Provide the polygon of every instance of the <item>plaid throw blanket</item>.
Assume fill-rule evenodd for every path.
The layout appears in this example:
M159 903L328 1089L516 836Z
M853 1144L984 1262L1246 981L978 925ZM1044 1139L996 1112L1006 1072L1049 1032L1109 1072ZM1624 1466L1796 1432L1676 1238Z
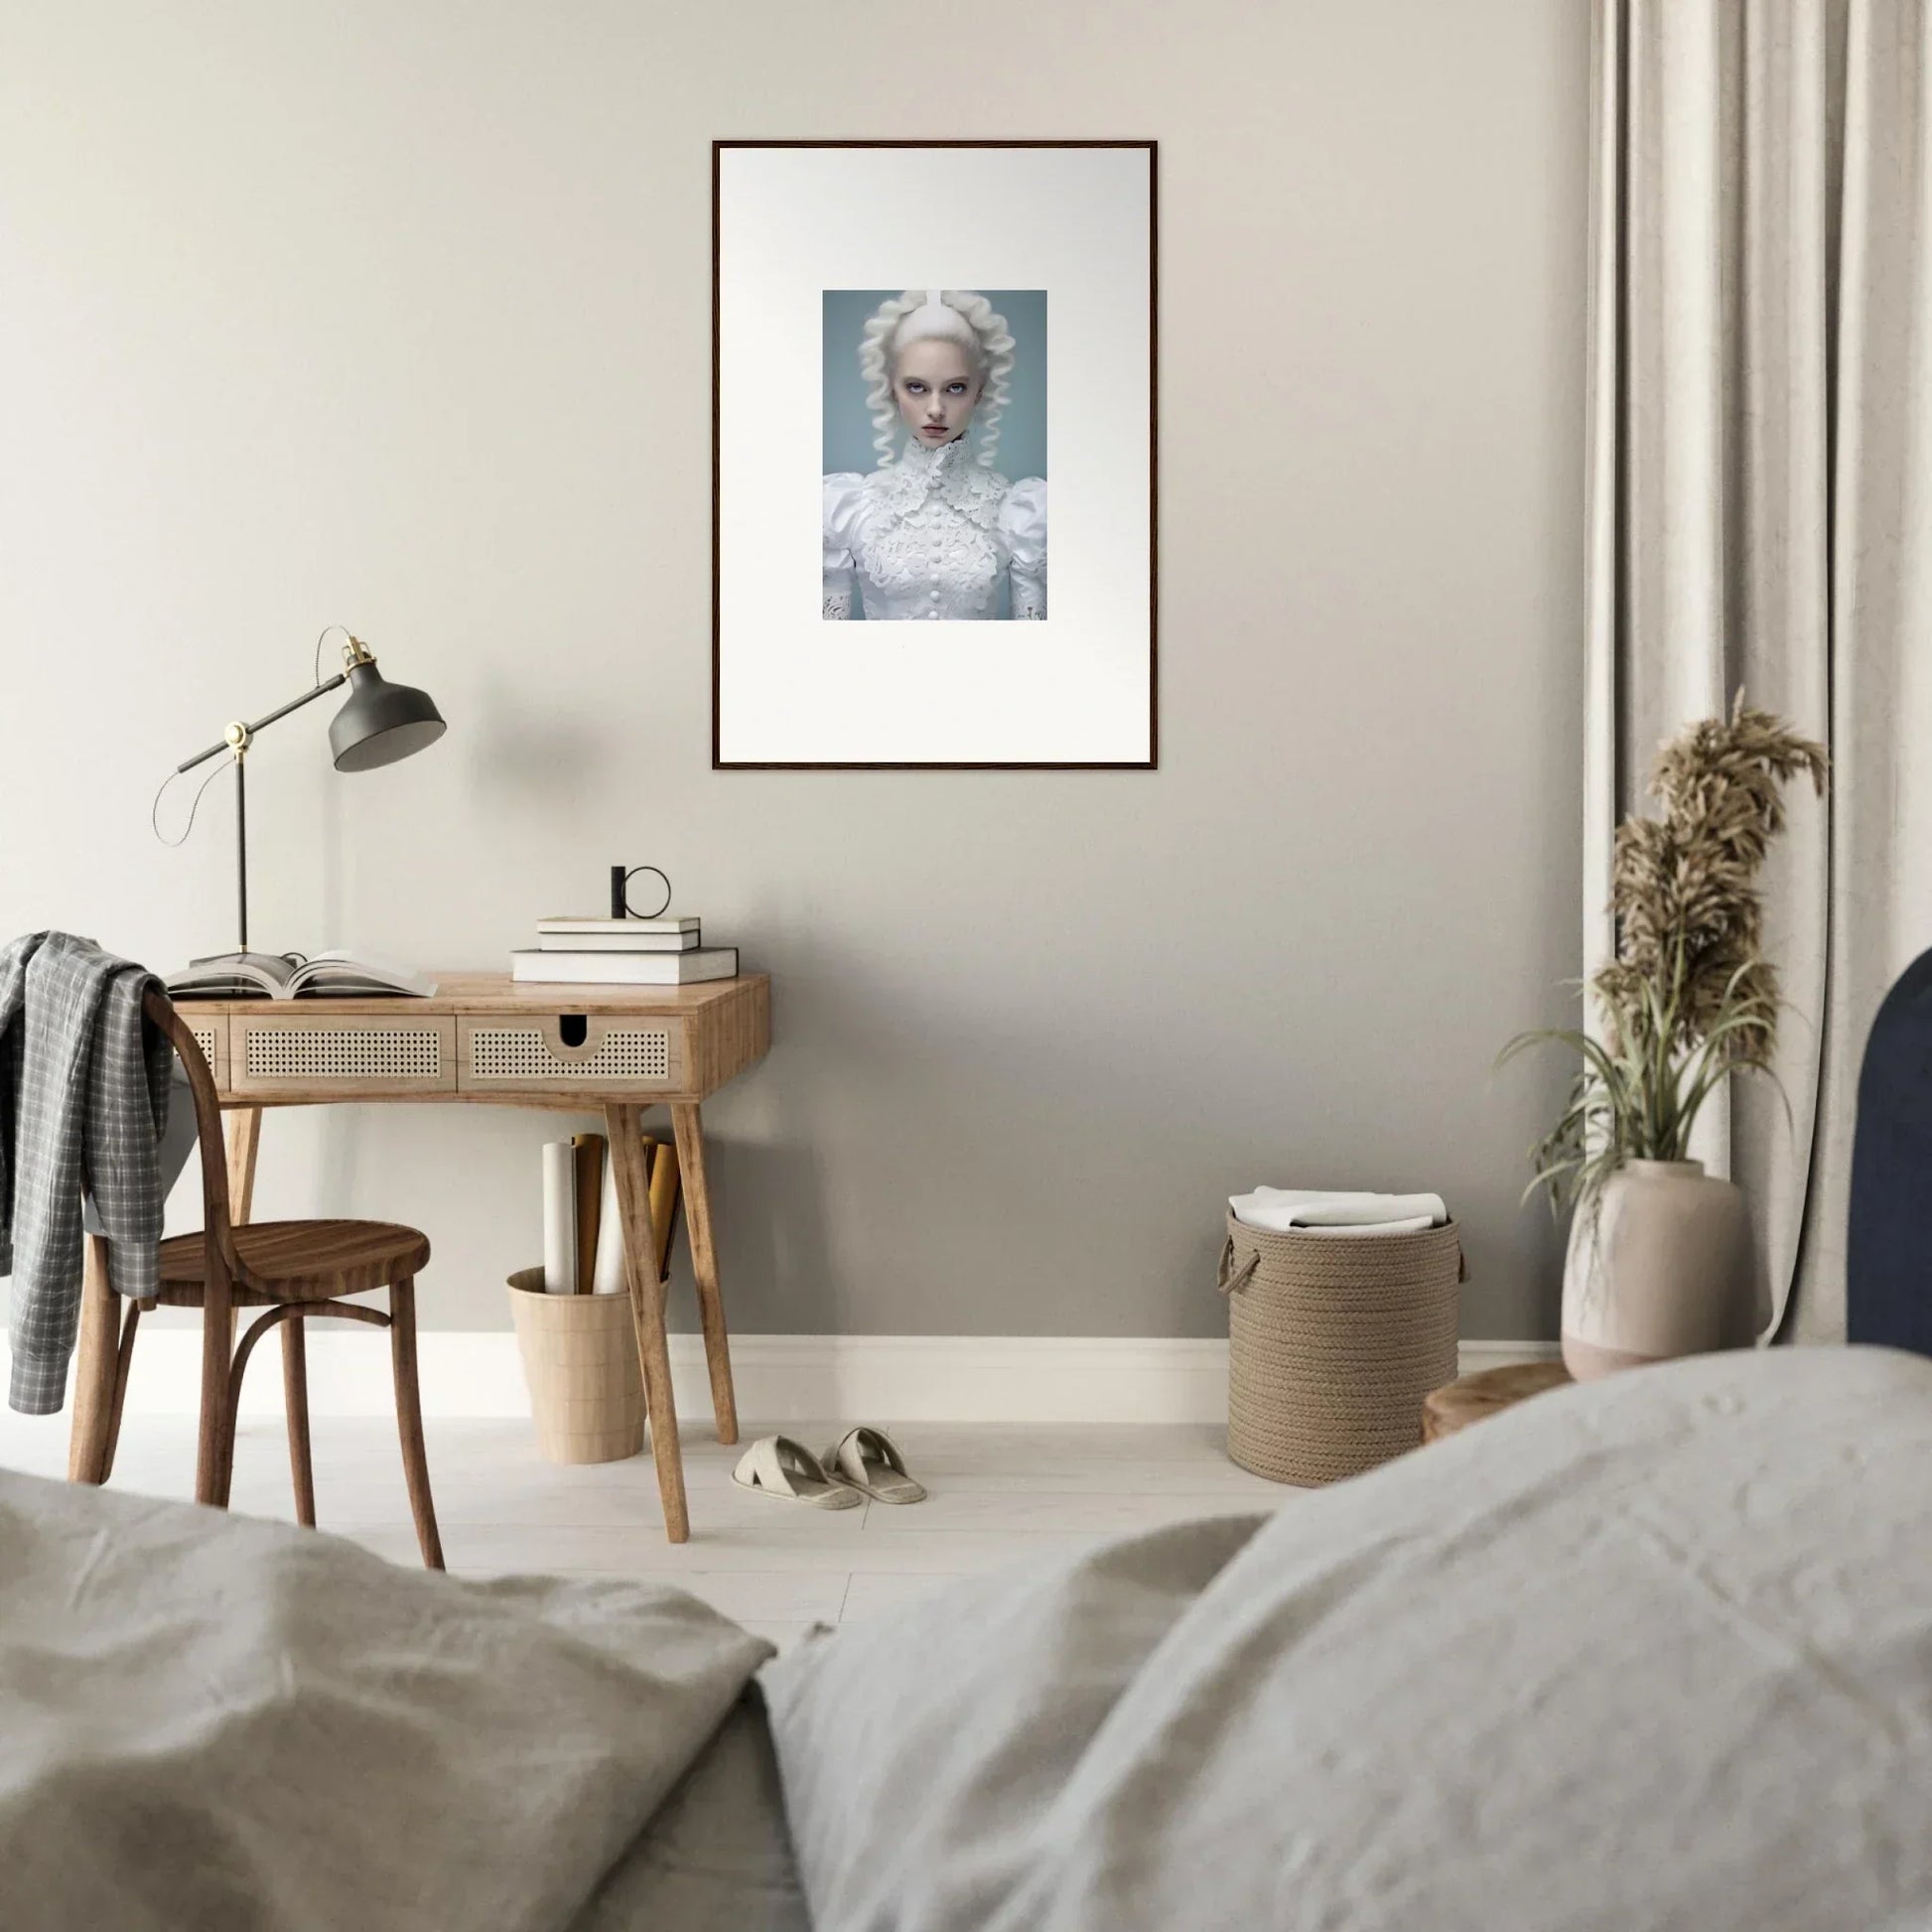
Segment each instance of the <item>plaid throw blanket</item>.
M172 1050L161 1035L143 1027L142 1000L155 977L84 939L45 932L15 940L0 950L0 1273L12 1272L10 1407L25 1414L60 1411L79 1318L82 1186L90 1193L108 1242L109 1282L121 1294L139 1297L154 1293L164 1197L157 1148L169 1111Z

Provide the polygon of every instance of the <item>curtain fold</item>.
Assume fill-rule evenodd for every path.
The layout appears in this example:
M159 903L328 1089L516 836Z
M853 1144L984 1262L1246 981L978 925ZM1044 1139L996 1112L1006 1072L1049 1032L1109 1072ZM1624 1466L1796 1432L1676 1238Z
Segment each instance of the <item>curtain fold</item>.
M1932 183L1923 0L1596 0L1593 31L1587 514L1585 971L1591 974L1614 950L1609 895L1611 840L1621 815L1648 809L1648 770L1659 745L1688 722L1725 709L1737 689L1829 745L1835 764L1831 800L1792 791L1789 828L1765 867L1766 948L1785 981L1779 1086L1742 1078L1700 1126L1695 1152L1744 1185L1753 1212L1763 1332L1814 1341L1843 1336L1845 1225L1858 1056L1882 990L1932 936L1932 636L1926 604L1932 553L1932 404L1927 387Z

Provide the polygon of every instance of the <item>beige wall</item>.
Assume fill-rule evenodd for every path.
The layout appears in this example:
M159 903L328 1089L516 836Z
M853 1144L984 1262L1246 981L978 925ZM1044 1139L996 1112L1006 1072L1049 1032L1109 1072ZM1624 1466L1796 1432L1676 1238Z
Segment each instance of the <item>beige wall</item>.
M230 942L230 811L219 786L183 851L151 839L149 796L174 760L306 683L316 629L345 619L441 702L453 728L433 755L353 780L329 771L320 714L278 726L251 761L257 941L494 965L544 911L598 906L612 859L659 863L710 929L776 974L778 1047L712 1110L730 1303L744 1330L1207 1334L1220 1195L1253 1181L1441 1188L1468 1224L1468 1334L1552 1333L1556 1263L1547 1218L1515 1201L1557 1069L1489 1071L1504 1036L1563 1010L1550 984L1576 972L1586 18L1573 0L909 8L859 4L137 4L37 0L0 17L0 930L62 924L158 963ZM1158 774L716 774L708 767L708 142L716 136L1157 136L1162 143L1162 766ZM497 1326L502 1275L537 1258L536 1115L392 1109L270 1118L258 1211L398 1215L431 1230L427 1322Z

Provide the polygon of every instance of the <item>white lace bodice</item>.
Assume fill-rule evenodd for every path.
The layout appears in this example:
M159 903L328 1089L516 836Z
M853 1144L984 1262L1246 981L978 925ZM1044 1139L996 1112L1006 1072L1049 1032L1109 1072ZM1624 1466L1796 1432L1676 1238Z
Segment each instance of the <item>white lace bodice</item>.
M1014 483L973 461L963 440L931 451L908 445L896 462L867 474L839 473L824 478L824 618L851 619L856 583L867 620L985 620L998 616L1000 577L1007 574L1014 620L1043 620L1046 615L1046 483L1036 477Z

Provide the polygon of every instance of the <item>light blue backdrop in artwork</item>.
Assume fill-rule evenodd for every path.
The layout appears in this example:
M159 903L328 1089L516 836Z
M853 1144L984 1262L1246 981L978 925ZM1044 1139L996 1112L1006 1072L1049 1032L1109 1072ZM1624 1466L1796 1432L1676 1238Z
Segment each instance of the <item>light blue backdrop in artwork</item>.
M824 473L870 472L878 463L873 424L866 405L867 386L859 373L858 352L865 321L887 300L902 290L825 290L823 297L823 384L822 429ZM1045 290L980 290L1004 319L1016 343L1009 403L1002 416L995 468L1011 480L1046 476L1047 297ZM1003 583L998 600L998 617L1010 617L1009 593ZM852 616L863 621L862 598Z
M858 354L864 324L884 301L903 291L880 290L827 290L823 297L823 473L871 471L877 464L873 425L865 404L866 386L859 372ZM1010 402L1002 417L995 468L1011 480L1046 476L1047 297L1045 290L985 290L981 291L1005 319L1016 344Z

